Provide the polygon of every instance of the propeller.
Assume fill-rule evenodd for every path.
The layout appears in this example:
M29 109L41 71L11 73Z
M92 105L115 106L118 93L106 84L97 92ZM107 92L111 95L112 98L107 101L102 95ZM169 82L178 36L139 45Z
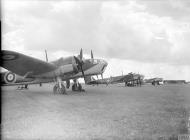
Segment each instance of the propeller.
M101 75L102 81L103 79L103 72Z
M92 49L91 51L91 57L92 62L93 64L94 60Z
M80 56L80 60L82 60L83 56L83 51L81 47L79 58Z
M74 58L77 64L78 69L80 69L84 78L85 78L85 77L82 65L84 64L83 59L83 52L81 47L80 53L78 57L74 56Z
M48 58L47 51L45 49L46 61L47 62L48 62Z
M74 56L75 62L76 60L77 68L81 70L83 78L85 79L84 71L83 68L84 60L83 55L83 51L81 47L80 54L79 53L78 57ZM91 51L91 56L92 64L94 62L94 58L92 50ZM102 77L103 77L103 76L102 75ZM86 81L85 80L85 82L86 82Z

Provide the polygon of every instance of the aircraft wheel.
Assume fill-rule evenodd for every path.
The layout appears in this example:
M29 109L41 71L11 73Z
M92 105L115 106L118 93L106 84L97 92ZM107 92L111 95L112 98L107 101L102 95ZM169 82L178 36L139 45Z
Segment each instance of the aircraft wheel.
M60 91L57 93L62 94L67 94L66 91L65 87L63 85L61 89L60 87L58 91Z
M66 89L64 85L62 83L62 89L61 87L62 93L60 94L67 94L66 91Z
M53 93L56 94L67 94L66 91L65 87L62 83L62 88L58 88L60 87L56 84L53 89Z
M58 94L62 94L63 92L62 88L57 88L57 92Z
M74 85L72 85L72 91L74 91Z
M76 91L76 84L73 84L72 87L72 91Z
M53 93L56 94L57 94L57 90L58 88L57 84L56 84L53 89Z

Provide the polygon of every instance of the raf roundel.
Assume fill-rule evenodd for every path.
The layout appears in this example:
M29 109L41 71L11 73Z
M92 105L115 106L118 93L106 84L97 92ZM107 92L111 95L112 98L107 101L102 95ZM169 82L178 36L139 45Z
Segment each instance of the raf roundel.
M4 54L2 57L2 58L4 61L13 60L17 59L18 56L15 54Z
M14 73L10 72L9 72L5 74L4 79L6 83L15 83L16 79L16 75Z

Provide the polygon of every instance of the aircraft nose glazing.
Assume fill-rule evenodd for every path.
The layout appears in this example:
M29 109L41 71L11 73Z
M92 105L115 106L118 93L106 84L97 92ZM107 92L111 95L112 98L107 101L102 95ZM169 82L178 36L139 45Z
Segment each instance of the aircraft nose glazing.
M101 63L105 66L109 65L108 64L105 60L101 60Z
M104 72L104 71L108 64L105 60L101 60L100 63L101 61L102 67L101 71Z
M105 60L104 63L106 67L108 64Z

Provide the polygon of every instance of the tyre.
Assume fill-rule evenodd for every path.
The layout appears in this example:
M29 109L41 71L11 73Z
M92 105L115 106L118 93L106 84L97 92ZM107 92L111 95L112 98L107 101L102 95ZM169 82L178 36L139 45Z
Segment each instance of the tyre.
M57 85L55 85L53 89L53 93L56 94L57 94Z

